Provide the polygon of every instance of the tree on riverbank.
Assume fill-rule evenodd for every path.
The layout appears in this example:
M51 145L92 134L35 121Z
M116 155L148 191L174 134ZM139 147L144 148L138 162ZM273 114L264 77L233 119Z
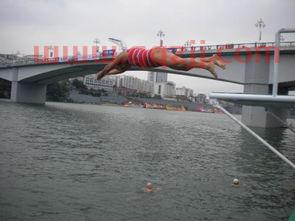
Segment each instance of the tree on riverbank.
M85 94L88 90L87 86L85 85L84 85L83 81L77 80L79 79L74 79L71 83L73 87L75 87L80 93Z
M62 81L56 82L48 85L47 88L47 94L46 96L48 101L54 101L61 102L68 101L69 99L70 82L68 80L64 80Z
M108 94L106 90L102 89L91 89L93 88L88 89L86 85L82 81L75 79L71 83L73 87L78 90L80 94L90 95L96 97L104 96L108 96Z

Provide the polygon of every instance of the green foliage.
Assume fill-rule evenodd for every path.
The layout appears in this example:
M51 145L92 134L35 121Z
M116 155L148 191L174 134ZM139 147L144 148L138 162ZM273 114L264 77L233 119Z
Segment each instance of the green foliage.
M11 84L12 83L8 81L3 79L0 79L0 98L10 98Z
M96 89L89 89L82 83L84 82L76 79L72 81L72 86L78 90L80 94L90 95L93 96L97 97L104 96L108 96L108 94L106 90L102 89L94 90Z
M83 83L84 82L76 79L75 78L72 82L72 86L76 88L79 92L85 94L83 93L87 93L88 89L87 88Z
M50 101L56 101L61 102L68 101L69 91L69 85L70 85L68 80L63 80L65 81L56 82L47 86L47 100Z
M137 92L139 93L134 93L127 96L131 97L146 98L151 98L151 96L145 93L143 93Z
M93 96L98 97L100 97L102 94L100 90L89 89L89 91L87 88L86 90L82 92L84 94Z
M155 94L153 98L158 99L162 99L162 97L161 96L156 94L156 96Z

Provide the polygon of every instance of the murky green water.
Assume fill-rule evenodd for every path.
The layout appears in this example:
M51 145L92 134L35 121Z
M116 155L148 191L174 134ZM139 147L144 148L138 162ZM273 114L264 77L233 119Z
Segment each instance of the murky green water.
M149 221L158 220L286 220L295 207L295 174L291 168L225 116L221 114L210 114L186 112L174 112L90 105L49 103L45 106L37 106L0 102L0 220L68 220L72 221L79 220L145 220ZM285 130L279 129L271 130L257 130L262 135L281 152L288 156L290 160L295 161L295 135ZM156 193L146 193L142 190L147 181L152 181L157 189ZM242 184L239 188L231 187L232 178L239 178Z

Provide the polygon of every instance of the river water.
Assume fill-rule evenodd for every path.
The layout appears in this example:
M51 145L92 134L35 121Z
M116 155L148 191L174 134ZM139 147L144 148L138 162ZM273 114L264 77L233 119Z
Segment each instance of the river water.
M106 106L56 103L48 103L44 106L39 106L0 102L0 220L67 220L72 221L79 220L145 220L149 221L182 220L286 220L295 208L295 173L291 168L224 115L188 112L175 112ZM255 130L291 160L295 162L295 135L284 129ZM145 193L143 189L147 181L152 182L157 190L153 193ZM234 178L239 178L241 185L237 189L230 184Z

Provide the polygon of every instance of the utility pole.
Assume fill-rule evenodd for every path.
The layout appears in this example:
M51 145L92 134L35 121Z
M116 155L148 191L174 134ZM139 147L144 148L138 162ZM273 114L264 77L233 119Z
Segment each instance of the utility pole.
M264 21L260 18L255 25L258 29L259 31L259 43L261 41L262 37L262 29L265 28L266 25L265 25Z

